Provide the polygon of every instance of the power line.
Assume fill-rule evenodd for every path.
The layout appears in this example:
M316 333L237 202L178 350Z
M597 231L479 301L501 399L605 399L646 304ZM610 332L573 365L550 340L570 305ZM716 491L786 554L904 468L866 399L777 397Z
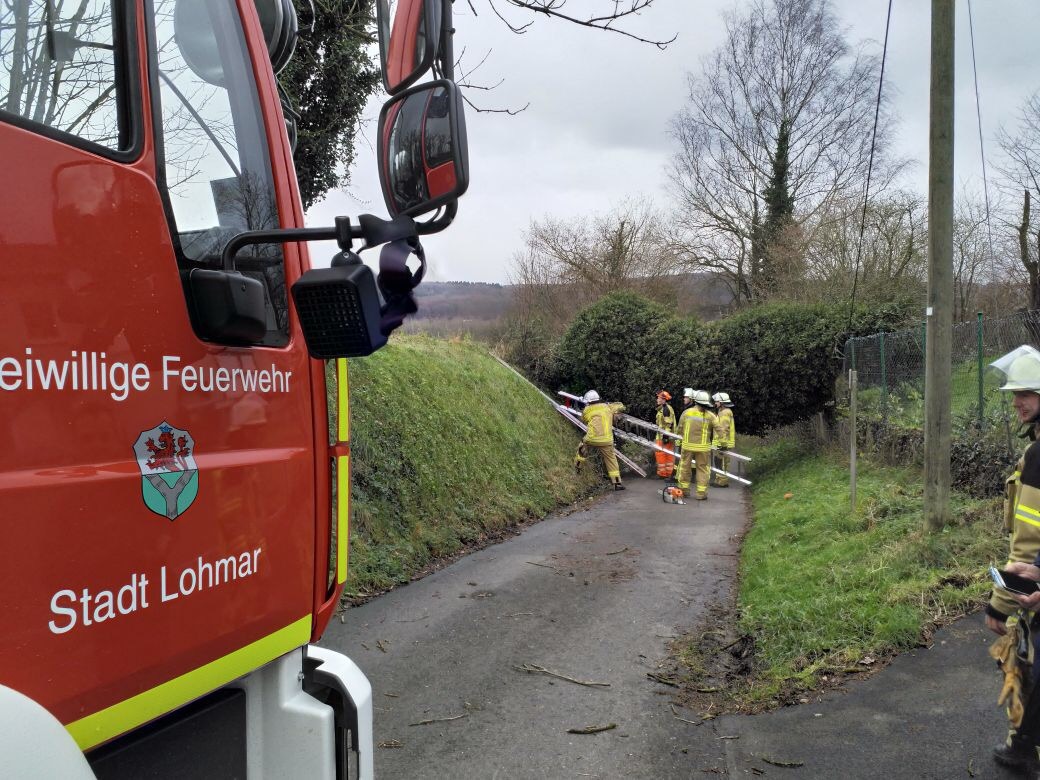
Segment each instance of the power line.
M985 210L990 271L990 284L994 282L995 278L994 255L993 248L987 173L984 149L984 141L981 117L981 109L979 93L979 86L976 63L972 8L972 1L968 0L967 4L968 10L973 72L980 150L984 189Z
M851 330L851 326L858 283L858 272L861 256L869 194L869 189L872 172L884 77L892 7L892 0L889 0L888 6L878 89L868 165L860 227L854 269L854 280L849 309L848 329Z

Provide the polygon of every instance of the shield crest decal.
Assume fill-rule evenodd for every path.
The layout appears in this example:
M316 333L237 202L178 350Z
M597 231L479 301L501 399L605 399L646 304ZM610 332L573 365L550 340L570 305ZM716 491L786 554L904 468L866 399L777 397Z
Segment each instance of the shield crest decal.
M142 495L145 505L152 511L172 521L188 509L198 495L198 467L194 457L194 440L188 432L174 427L164 421L153 429L142 432L134 445L134 451L142 476Z

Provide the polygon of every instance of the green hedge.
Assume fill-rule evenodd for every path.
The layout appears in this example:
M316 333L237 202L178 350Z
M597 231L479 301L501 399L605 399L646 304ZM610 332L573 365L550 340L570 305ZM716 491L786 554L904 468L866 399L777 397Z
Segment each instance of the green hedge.
M834 384L842 364L841 347L848 337L893 329L905 321L905 312L896 307L857 311L850 321L846 306L775 304L750 309L720 321L702 325L694 320L671 317L661 308L630 293L607 296L581 312L561 340L552 377L560 387L579 393L594 387L607 399L624 401L635 415L646 417L653 413L655 392L662 387L672 392L678 412L682 387L728 392L737 407L738 431L755 434L805 418L830 407L834 401Z

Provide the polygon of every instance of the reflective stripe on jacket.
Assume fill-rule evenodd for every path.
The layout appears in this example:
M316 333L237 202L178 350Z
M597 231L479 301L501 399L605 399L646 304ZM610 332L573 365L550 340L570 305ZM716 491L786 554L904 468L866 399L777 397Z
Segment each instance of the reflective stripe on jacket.
M1032 442L1006 485L1005 521L1010 520L1010 545L1008 562L1018 562L1033 563L1040 552L1040 442ZM1011 615L1021 608L1011 595L998 588L994 588L990 600L990 608L1004 615Z
M731 448L735 446L735 423L732 410L727 407L723 407L717 414L718 422L718 434L716 444L720 446L725 446Z
M667 402L657 408L656 426L669 432L674 433L676 429L676 420L674 412L671 406Z
M586 406L582 413L582 420L587 425L588 429L583 440L590 444L614 444L612 426L613 416L625 408L622 403L612 403L598 402Z
M682 451L709 451L711 447L713 429L717 426L718 421L714 414L695 405L684 410L679 420L679 431L682 436Z

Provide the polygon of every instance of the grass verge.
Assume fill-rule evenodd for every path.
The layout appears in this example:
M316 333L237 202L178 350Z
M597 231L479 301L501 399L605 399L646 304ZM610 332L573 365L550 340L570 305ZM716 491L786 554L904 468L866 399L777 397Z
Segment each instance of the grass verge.
M506 533L518 522L539 517L588 493L604 482L588 469L582 477L575 476L572 458L579 439L575 430L554 412L544 398L472 342L396 336L392 343L368 358L350 361L351 423L353 473L350 558L346 595L357 597L406 581L432 562Z
M743 543L736 623L712 642L688 641L679 654L699 690L719 689L727 709L755 709L784 702L837 678L868 671L883 659L924 642L933 628L976 608L989 590L986 565L1005 556L998 501L953 494L953 524L937 535L924 532L922 489L919 473L860 460L857 509L851 512L848 500L848 469L839 457L803 452L795 442L784 441L757 448L752 474L754 522ZM734 675L732 657L720 667L716 654L748 659ZM731 635L739 639L725 648Z

